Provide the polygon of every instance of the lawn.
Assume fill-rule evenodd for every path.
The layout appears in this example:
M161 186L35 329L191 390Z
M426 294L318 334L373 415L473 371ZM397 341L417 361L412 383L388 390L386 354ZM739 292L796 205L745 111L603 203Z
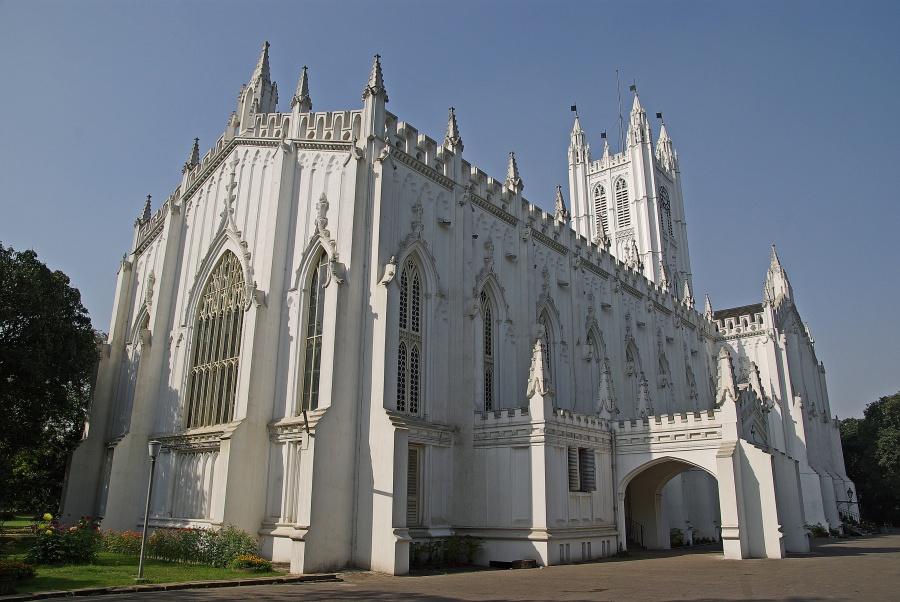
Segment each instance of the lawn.
M134 578L137 573L138 558L101 551L95 564L53 566L41 565L36 567L37 576L33 580L17 583L16 588L17 593L57 590L67 590L90 587L103 587L135 584ZM237 579L261 576L276 576L284 573L278 571L249 573L244 571L200 565L183 564L147 559L144 572L145 578L152 583L160 583L211 580Z
M0 528L9 529L20 529L26 527L30 527L34 522L33 518L23 515L16 515L15 518L8 520L0 521Z

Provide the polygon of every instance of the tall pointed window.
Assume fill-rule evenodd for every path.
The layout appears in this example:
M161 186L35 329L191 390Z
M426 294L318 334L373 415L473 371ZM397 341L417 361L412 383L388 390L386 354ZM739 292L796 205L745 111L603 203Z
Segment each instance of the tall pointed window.
M304 357L304 367L302 379L301 400L300 410L312 410L318 407L320 372L324 310L325 284L327 280L328 258L326 251L321 250L317 258L314 271L310 277L306 308L306 319Z
M608 213L607 199L605 189L601 184L594 188L594 202L597 234L605 234L609 232Z
M600 361L601 363L600 349L593 331L588 333L587 342L589 353L588 363L589 363L590 391L591 399L593 404L591 411L599 407L600 385Z
M661 209L660 216L661 221L663 222L662 227L664 231L667 231L670 237L674 237L669 196L666 188L661 186L659 190L659 196Z
M553 349L552 345L553 341L550 320L545 311L541 314L539 322L542 327L543 332L542 337L542 345L544 353L544 362L547 375L552 381L553 377L553 364L552 357Z
M408 259L403 267L400 278L398 363L397 372L397 395L396 406L398 411L418 415L421 407L423 347L422 326L422 308L423 284L419 269L412 259Z
M618 178L615 182L614 186L615 190L616 214L617 218L617 228L629 227L631 224L631 219L629 203L628 187L624 178Z
M480 298L482 317L483 374L484 384L483 397L484 395L484 411L490 411L494 409L495 372L494 367L495 352L494 351L494 333L493 310L491 300L485 291L481 291Z
M188 428L224 423L233 419L245 301L245 284L242 268L236 256L230 252L225 252L212 271L202 293L194 328L195 334L186 417L185 423Z

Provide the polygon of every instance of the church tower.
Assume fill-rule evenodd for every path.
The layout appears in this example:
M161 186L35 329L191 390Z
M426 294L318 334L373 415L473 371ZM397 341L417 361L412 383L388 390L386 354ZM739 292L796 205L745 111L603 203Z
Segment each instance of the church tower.
M672 141L663 122L654 149L651 126L636 91L629 117L624 149L613 155L605 138L602 158L592 161L584 130L577 115L571 134L568 154L570 194L572 201L571 225L577 233L606 248L616 257L658 284L667 288L677 296L693 288L679 166Z

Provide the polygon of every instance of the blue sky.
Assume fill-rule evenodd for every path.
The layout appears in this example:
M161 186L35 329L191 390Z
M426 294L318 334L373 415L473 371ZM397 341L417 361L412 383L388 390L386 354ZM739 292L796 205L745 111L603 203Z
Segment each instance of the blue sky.
M708 291L716 308L759 302L771 243L775 242L791 278L800 311L810 325L827 372L833 410L841 416L860 414L865 403L900 389L900 253L897 248L900 219L900 3L756 2L255 2L206 1L178 2L0 0L0 191L0 242L19 248L34 248L51 267L66 271L80 290L97 328L108 328L117 262L130 245L133 221L148 193L159 203L175 188L193 137L200 136L203 152L222 131L241 84L249 78L263 40L271 41L272 73L286 108L302 65L309 65L312 98L317 111L357 107L373 53L382 54L391 111L438 140L442 136L448 105L456 106L467 158L493 176L503 176L506 153L515 149L529 200L550 208L556 183L567 183L566 150L574 102L596 153L604 130L617 137L615 68L621 69L624 109L631 105L626 86L635 80L648 113L664 112L682 167L696 297Z

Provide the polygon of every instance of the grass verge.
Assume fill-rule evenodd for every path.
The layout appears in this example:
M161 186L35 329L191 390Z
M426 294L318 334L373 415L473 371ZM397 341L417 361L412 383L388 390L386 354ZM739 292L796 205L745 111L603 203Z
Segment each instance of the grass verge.
M67 565L59 566L37 565L35 578L15 585L17 593L25 593L56 590L67 590L91 587L104 587L126 585L134 585L134 578L137 573L138 558L105 552L101 552L94 564ZM250 577L269 577L284 574L278 571L249 573L245 571L201 565L193 565L146 559L144 570L145 578L151 583L169 583L193 581L243 579Z

